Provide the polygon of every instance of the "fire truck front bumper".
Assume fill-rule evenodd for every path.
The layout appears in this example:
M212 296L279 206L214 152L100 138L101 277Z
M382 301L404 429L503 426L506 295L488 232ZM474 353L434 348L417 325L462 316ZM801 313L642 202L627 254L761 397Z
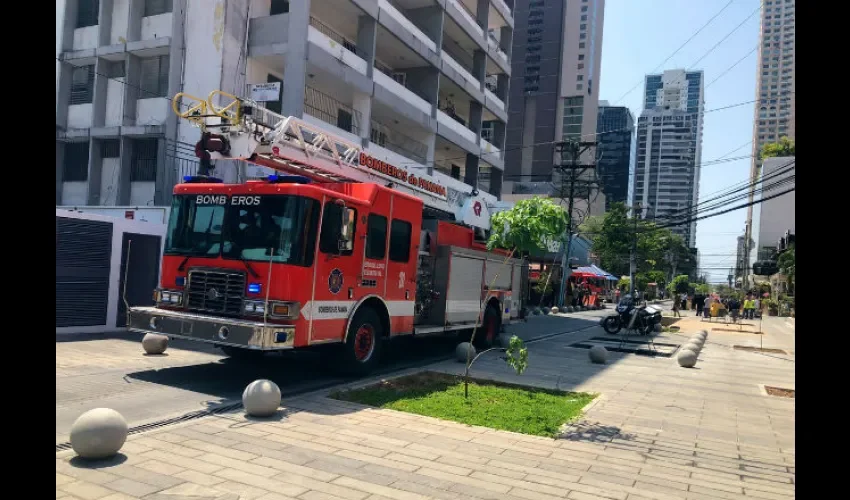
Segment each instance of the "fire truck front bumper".
M135 332L160 334L170 337L227 346L267 351L290 349L294 347L295 327L290 325L265 324L261 322L209 316L192 313L172 311L151 307L132 307L129 312L128 329Z

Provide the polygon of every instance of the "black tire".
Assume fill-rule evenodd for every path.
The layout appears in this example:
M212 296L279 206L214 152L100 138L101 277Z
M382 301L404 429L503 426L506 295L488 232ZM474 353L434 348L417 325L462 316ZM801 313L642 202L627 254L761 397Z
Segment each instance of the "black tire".
M233 359L254 361L262 359L264 355L264 352L245 348L240 348L229 346L219 346L225 355Z
M603 329L609 334L617 334L622 328L622 324L619 318L615 316L609 316L604 319L602 323Z
M487 349L491 347L498 341L498 337L501 330L501 316L498 309L494 305L490 304L485 309L481 325L475 335L475 347L479 349Z
M341 367L345 373L356 375L365 375L372 371L379 362L385 336L383 324L378 314L371 308L359 309L355 315L347 333L346 340L341 354L342 360Z

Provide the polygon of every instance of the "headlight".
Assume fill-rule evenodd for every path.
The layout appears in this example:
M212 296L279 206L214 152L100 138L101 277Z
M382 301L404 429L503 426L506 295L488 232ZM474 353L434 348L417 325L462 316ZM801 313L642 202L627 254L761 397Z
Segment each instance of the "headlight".
M300 312L300 304L293 302L288 302L270 301L268 304L268 316L277 319L296 319ZM264 301L244 301L243 306L244 313L248 315L255 315L260 316L266 314L266 306Z
M157 302L158 303L172 305L180 305L182 302L182 292L173 291L165 290L156 290L154 296Z

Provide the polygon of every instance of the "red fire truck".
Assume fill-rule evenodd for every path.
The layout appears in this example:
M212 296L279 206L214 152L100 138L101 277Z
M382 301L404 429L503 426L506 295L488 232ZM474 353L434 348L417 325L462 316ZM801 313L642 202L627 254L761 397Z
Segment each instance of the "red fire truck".
M206 100L180 94L174 98L174 112L200 126L202 134L195 151L205 167L212 160L243 160L259 171L245 183L227 184L209 175L190 176L175 187L162 262L160 287L155 292L155 307L130 307L128 323L130 330L214 344L233 357L334 343L350 371L365 373L376 365L385 339L403 335L420 335L467 331L478 323L483 329L476 336L484 346L493 342L502 325L519 317L526 275L521 259L511 259L505 264L505 252L487 252L483 238L489 228L488 202L475 191L461 192L425 173L377 158L357 144L295 117L285 117L221 91L213 91ZM177 107L179 101L195 103L184 113ZM229 99L227 106L218 106L214 100Z

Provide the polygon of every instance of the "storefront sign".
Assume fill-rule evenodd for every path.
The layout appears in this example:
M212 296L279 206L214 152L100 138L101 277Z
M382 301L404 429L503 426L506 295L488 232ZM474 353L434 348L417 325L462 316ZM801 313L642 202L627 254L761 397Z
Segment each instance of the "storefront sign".
M427 176L418 176L403 168L397 167L386 162L375 158L362 151L359 158L359 165L369 169L385 177L401 183L405 183L412 187L430 194L444 200L447 198L447 191L446 187L433 181Z

